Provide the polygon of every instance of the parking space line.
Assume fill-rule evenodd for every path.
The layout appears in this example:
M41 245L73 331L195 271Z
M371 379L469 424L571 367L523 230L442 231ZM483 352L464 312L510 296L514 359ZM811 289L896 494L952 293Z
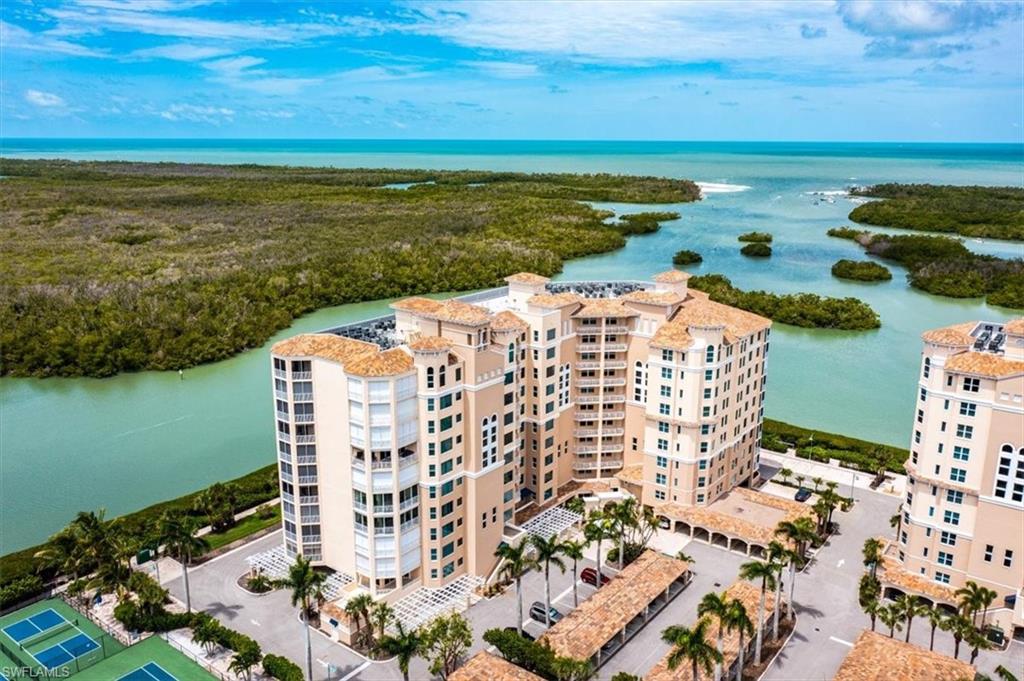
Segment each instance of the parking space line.
M837 638L833 636L829 636L829 640L852 648L854 644L845 640Z
M372 663L368 660L345 676L338 681L346 681L365 669Z

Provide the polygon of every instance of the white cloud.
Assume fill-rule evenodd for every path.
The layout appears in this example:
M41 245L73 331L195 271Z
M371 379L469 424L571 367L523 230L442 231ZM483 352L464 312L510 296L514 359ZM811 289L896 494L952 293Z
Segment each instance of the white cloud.
M227 55L231 53L231 49L206 45L199 45L188 43L175 43L156 47L136 50L131 53L131 57L143 59L160 58L188 62L199 61Z
M539 71L537 66L533 64L525 63L502 61L463 61L462 64L483 72L493 77L510 79L527 78L537 75Z
M16 25L0 20L0 43L4 50L24 50L51 54L90 57L100 57L105 56L103 52L95 50L45 34L35 34Z
M256 66L266 63L266 59L250 56L239 56L202 63L204 68L224 74L240 74L241 72Z
M159 112L159 116L166 120L175 122L180 121L199 122L217 125L223 122L229 122L233 120L236 111L226 107L200 106L182 103L174 104Z
M32 89L25 91L24 97L26 101L36 106L49 108L56 107L62 108L66 106L66 102L59 96L55 94Z

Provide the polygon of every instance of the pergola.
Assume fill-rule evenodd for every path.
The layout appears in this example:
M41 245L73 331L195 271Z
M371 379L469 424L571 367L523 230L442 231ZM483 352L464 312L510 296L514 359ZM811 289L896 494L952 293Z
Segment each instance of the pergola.
M479 598L475 590L483 584L483 580L476 576L466 574L439 588L421 587L393 604L396 618L401 621L406 630L412 630L431 621L438 616L452 610L463 611Z
M246 560L252 570L273 579L282 579L287 578L290 567L294 564L294 560L288 557L283 546L277 546L269 550L249 556ZM343 593L344 587L354 581L351 576L340 572L330 571L327 576L323 589L324 596L330 601L338 599Z
M569 510L562 506L552 506L523 523L521 527L527 534L540 536L546 539L561 535L561 533L579 523L584 517L580 514Z

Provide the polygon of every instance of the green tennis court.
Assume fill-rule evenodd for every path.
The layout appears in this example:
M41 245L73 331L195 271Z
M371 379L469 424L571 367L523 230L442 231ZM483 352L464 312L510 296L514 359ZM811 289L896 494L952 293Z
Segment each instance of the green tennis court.
M210 681L216 678L186 657L158 636L153 636L132 646L75 676L75 681L156 681Z

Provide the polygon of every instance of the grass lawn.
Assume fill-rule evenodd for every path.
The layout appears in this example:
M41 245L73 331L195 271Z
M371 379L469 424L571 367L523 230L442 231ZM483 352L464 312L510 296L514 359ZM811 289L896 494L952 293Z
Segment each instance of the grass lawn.
M208 534L204 537L209 543L212 550L222 547L244 537L269 527L281 524L280 507L275 507L273 517L266 519L259 518L256 514L245 517L233 526L222 532Z

